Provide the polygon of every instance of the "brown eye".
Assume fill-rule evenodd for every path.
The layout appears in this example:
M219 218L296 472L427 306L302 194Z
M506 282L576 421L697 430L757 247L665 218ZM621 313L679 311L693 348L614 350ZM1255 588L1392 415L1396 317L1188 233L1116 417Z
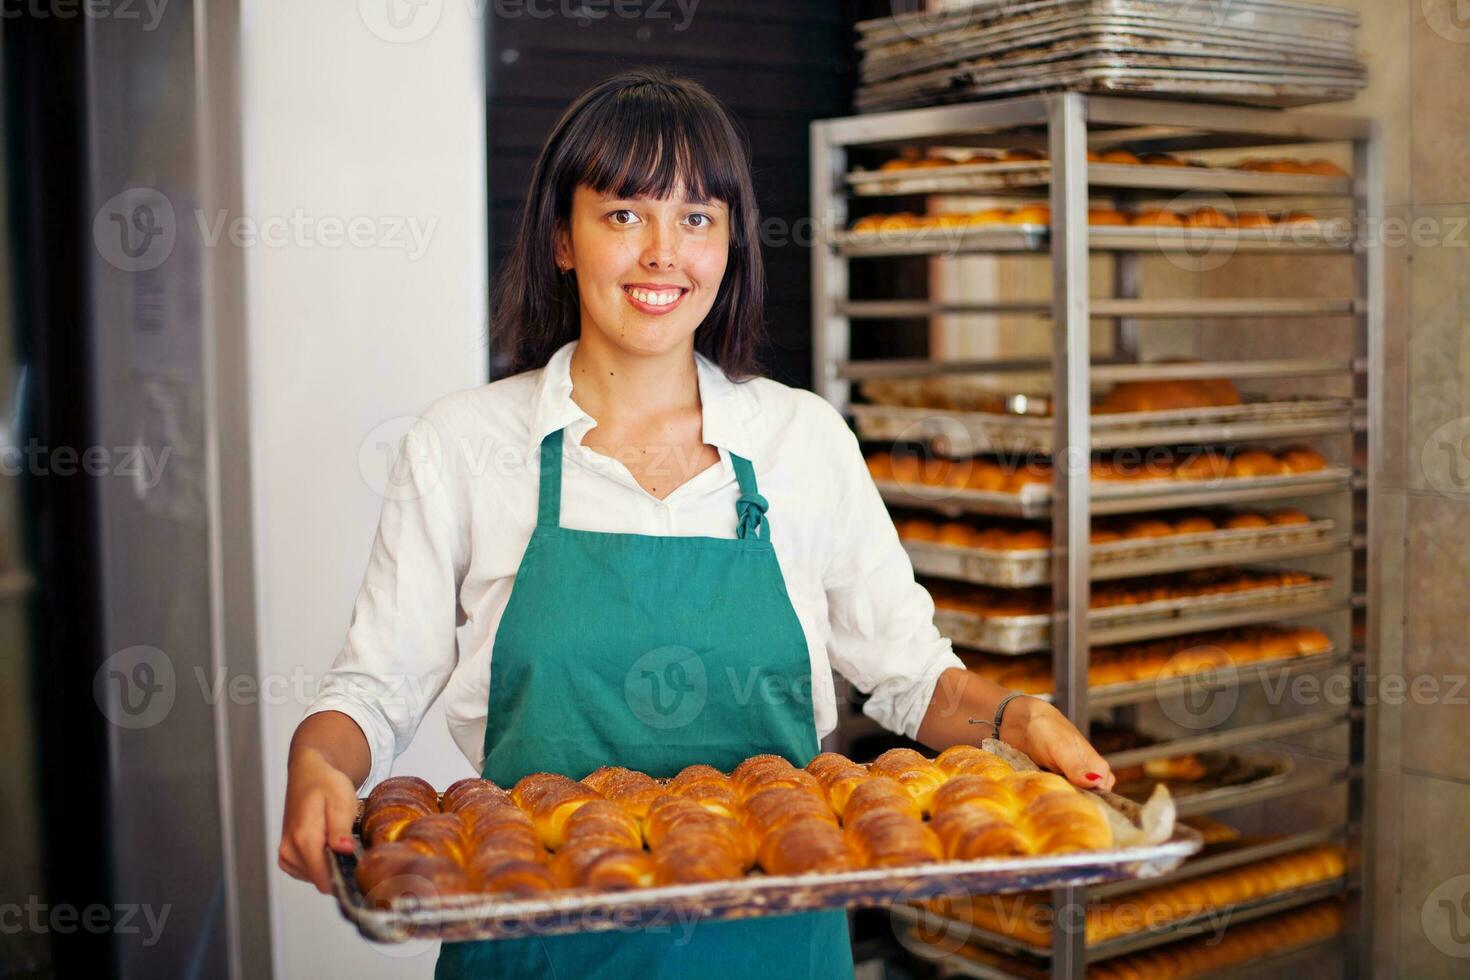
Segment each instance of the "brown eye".
M620 209L611 212L609 216L615 225L624 226L629 225L637 221L637 216L631 210L625 209Z

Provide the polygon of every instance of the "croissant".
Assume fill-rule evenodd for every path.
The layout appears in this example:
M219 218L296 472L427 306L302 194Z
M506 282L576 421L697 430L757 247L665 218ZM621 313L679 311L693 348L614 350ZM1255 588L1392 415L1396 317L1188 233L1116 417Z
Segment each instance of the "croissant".
M854 789L869 778L868 770L837 753L821 753L806 766L806 771L816 777L823 789L829 804L836 813L841 816Z
M466 778L451 784L442 794L441 807L444 812L456 812L464 805L472 800L492 800L505 803L511 803L510 794L489 780L474 778Z
M514 895L526 895L555 890L560 886L557 878L546 864L533 861L510 861L498 865L480 879L481 891Z
M412 850L398 851L390 850L391 845L385 845L376 856L371 849L359 863L356 877L358 884L369 904L384 908L397 899L408 897L429 898L470 892L472 882L460 864L444 857L425 856Z
M429 813L416 806L389 802L365 813L360 826L361 837L371 847L395 841L409 825Z
M564 846L569 848L584 842L597 841L629 849L641 849L643 845L642 831L638 819L614 802L607 800L592 800L577 809L566 819L564 827Z
M905 866L932 862L942 859L942 846L936 834L915 815L902 809L876 808L863 813L845 824L844 831L851 849L858 857L861 864L868 867Z
M804 790L783 786L779 786L762 790L745 801L745 823L757 837L762 837L791 822L810 819L822 821L837 827L836 815L822 797L816 796Z
M913 749L895 748L880 755L870 766L870 772L874 775L890 776L898 780L924 812L929 812L934 793L945 780L946 775L942 769Z
M604 799L601 795L588 786L560 775L539 773L526 776L518 782L511 792L514 801L529 812L533 823L548 848L556 851L562 844L566 822L577 809L591 801Z
M895 779L885 776L875 776L854 788L843 814L845 823L851 823L870 810L897 810L918 819L922 814L919 805L902 785Z
M649 805L666 790L662 782L644 773L620 767L603 767L586 776L582 782L608 799L618 804L640 820L646 816Z
M396 776L385 780L374 787L367 799L365 811L373 809L388 797L399 796L415 799L422 803L427 812L437 812L439 808L439 797L431 784L417 776Z
M777 875L799 874L817 871L847 870L858 866L857 857L849 846L843 832L835 824L816 819L808 819L786 824L765 837L758 850L758 863L767 873Z
M408 825L400 835L400 840L421 841L433 848L435 853L462 865L466 855L465 825L458 814L439 813L419 818Z
M787 787L803 790L825 800L825 795L820 784L811 774L794 766L783 758L773 755L758 755L743 761L732 773L730 778L736 791L742 800L747 800L760 790L777 787Z
M672 837L652 851L655 883L662 885L692 883L740 878L747 870L748 864L716 835L710 836L696 832Z
M934 764L949 777L965 774L972 774L994 778L1001 778L1010 774L1014 771L1010 765L994 754L974 746L958 744L944 750L934 759Z

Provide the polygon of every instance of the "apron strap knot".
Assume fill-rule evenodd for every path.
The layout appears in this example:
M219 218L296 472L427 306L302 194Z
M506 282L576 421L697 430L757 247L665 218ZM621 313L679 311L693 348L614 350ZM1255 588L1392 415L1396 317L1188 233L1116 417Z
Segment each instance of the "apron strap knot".
M741 493L737 500L737 514L738 520L737 537L742 538L753 537L763 524L764 515L768 508L768 500L758 492ZM765 524L765 534L769 537L769 525Z

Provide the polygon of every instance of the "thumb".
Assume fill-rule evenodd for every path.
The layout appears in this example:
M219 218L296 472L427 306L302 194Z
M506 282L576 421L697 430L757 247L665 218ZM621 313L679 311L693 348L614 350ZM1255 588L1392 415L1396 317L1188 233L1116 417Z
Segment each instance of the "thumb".
M1109 765L1095 749L1079 734L1070 740L1069 751L1062 753L1063 758L1058 760L1062 765L1063 775L1074 785L1080 788L1111 790L1116 780Z
M352 827L357 815L357 802L355 796L335 794L327 798L325 812L327 845L334 851L340 853L351 853L355 847L352 837Z

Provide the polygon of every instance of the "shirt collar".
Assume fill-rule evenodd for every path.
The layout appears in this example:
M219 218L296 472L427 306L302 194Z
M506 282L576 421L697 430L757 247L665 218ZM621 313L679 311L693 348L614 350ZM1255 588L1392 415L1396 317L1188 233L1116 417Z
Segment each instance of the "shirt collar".
M697 351L694 355L702 412L703 441L755 462L754 419L757 409L753 393L729 379L718 365ZM546 435L584 419L595 425L595 421L571 397L573 387L570 372L570 361L579 341L573 340L559 348L551 357L536 382L527 446L528 452L535 453Z

